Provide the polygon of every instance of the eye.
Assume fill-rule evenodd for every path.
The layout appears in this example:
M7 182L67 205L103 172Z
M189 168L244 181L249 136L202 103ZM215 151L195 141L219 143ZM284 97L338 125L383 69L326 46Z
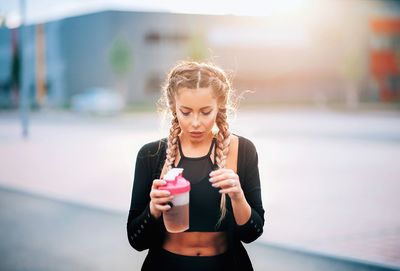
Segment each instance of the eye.
M188 116L190 113L190 111L188 112L181 111L181 112L184 116Z
M208 115L213 111L211 110L207 112L202 112L203 115Z

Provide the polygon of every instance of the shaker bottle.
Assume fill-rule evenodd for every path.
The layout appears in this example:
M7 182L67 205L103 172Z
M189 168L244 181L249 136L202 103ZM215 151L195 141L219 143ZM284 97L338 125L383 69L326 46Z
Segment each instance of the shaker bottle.
M164 177L165 182L166 180L166 185L161 186L157 189L164 190L168 190L174 197L172 200L172 208L165 212L163 212L163 218L165 226L168 232L175 233L182 232L189 229L189 202L190 182L188 181L182 176L183 168L172 168Z

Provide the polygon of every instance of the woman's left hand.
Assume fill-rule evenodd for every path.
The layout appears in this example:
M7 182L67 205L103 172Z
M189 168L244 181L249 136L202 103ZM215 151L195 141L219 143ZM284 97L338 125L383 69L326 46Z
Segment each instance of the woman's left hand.
M210 175L210 183L211 181L213 187L218 188L220 188L219 192L222 193L228 194L229 196L232 200L236 200L241 198L244 196L243 191L240 184L239 176L231 169L227 169L223 168L225 169L219 169L211 172Z

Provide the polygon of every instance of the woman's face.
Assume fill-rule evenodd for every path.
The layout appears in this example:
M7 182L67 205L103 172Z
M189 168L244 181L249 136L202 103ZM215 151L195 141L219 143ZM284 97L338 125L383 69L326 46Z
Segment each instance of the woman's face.
M175 99L176 113L178 121L183 133L183 136L193 142L200 142L210 136L215 122L218 111L217 99L213 95L213 91L211 87L203 88L194 89L182 88L178 89Z

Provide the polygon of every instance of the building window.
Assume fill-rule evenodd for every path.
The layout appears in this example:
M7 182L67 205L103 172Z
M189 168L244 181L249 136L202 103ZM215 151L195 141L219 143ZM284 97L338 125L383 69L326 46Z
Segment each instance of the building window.
M153 32L148 32L145 36L145 42L147 43L151 43L153 44L162 42L181 43L185 42L189 40L189 35L182 33L163 33L152 31Z
M156 73L153 73L147 78L145 87L146 93L151 94L157 94L161 91L162 79L160 75Z

